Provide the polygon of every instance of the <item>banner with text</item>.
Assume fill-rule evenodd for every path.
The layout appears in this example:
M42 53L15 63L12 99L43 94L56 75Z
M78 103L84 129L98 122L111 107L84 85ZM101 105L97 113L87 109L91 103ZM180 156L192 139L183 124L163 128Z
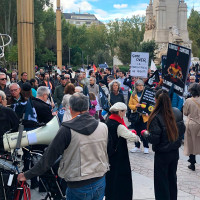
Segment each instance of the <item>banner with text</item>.
M167 62L166 66L163 70L163 75L164 79L163 83L163 87L169 89L172 87L170 86L174 86L174 92L181 96L183 95L184 90L188 72L190 63L191 51L190 49L174 44L169 43L168 48L167 58Z
M130 75L136 77L147 78L148 71L149 57L149 53L139 52L132 52L131 55L131 60Z
M139 107L138 106L137 111L143 114L147 114L145 113L149 114L153 111L155 104L155 95L156 91L153 89L146 87L144 90L140 100L141 107Z

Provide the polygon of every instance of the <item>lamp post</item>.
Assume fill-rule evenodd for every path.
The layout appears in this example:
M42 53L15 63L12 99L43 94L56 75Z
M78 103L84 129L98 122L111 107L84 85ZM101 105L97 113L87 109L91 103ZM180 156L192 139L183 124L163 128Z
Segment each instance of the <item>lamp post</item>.
M84 69L84 65L83 54L83 50L82 52L82 66Z
M88 65L88 54L87 56L87 67Z
M60 4L60 0L57 0L56 18L56 27L57 43L57 65L61 70L62 68L62 37L61 30L62 32L61 23L61 13Z
M70 52L71 48L69 46L69 68L70 66Z

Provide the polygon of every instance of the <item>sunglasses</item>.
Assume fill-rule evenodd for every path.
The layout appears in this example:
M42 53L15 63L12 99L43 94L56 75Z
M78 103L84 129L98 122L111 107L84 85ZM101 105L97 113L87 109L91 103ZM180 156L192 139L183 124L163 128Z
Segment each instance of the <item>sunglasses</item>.
M65 77L65 79L69 79L71 78Z
M1 81L6 80L7 80L7 78L3 78L1 79L0 80L3 80Z

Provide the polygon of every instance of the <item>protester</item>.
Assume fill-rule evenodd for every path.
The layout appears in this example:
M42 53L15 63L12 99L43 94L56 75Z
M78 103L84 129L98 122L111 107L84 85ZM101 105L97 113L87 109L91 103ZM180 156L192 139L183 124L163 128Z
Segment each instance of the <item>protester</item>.
M89 115L88 110L89 106L87 97L79 93L74 93L70 99L70 111L73 119L67 122L63 122L56 136L45 152L42 158L33 168L26 172L18 175L18 181L25 181L35 176L43 174L46 171L53 165L60 155L62 155L62 160L60 161L60 165L58 173L59 176L67 181L68 187L66 193L67 199L83 200L83 195L91 196L94 199L102 200L104 196L105 184L105 174L108 170L107 141L108 143L108 131L107 126L103 123L99 122Z
M144 153L147 154L149 153L149 148L147 140L144 139L143 136L141 136L140 132L145 129L146 129L148 118L149 117L145 114L143 114L137 113L138 110L136 109L140 108L141 104L139 103L142 95L142 93L144 89L144 83L142 80L138 79L135 84L134 92L132 94L130 98L128 106L132 111L131 115L132 114L133 115L137 114L137 121L132 121L131 120L132 126L128 127L130 128L134 128L137 131L138 135L141 139L143 143L144 149ZM140 152L140 143L138 142L136 143L134 148L130 150L131 153ZM135 120L135 118L133 119Z
M55 88L54 99L58 106L59 107L60 107L64 94L64 89L67 83L67 78L63 76L62 76L60 81L61 83L60 85Z
M106 75L104 76L104 80L107 87L108 87L108 83L109 84L107 80L108 76L112 75L111 74L111 68L106 68L105 71Z
M89 98L91 106L91 108L89 110L90 115L93 116L96 114L96 108L97 102L95 94L92 92L89 93Z
M63 122L68 121L72 119L69 107L69 100L71 96L75 93L75 88L73 84L71 83L70 83L67 85L66 86L64 90L64 94L65 94L62 101L62 105L65 109L65 112L63 118Z
M20 87L21 89L23 84L24 83L28 81L28 74L26 72L22 72L21 75L21 79L18 83L18 84Z
M8 86L6 86L7 77L5 73L0 72L0 90L4 92L6 94L6 98L9 99L11 96L11 94Z
M148 138L149 142L153 144L152 148L155 153L154 160L154 183L155 199L158 200L170 200L168 199L177 200L177 176L176 174L179 157L179 148L181 145L182 135L184 134L185 130L182 113L176 108L172 108L170 99L166 90L161 89L156 92L155 100L156 98L156 105L149 118L147 128L150 134Z
M109 133L110 144L108 148L109 155L110 171L107 172L106 177L106 193L105 191L106 200L132 200L132 177L130 164L128 151L127 144L127 140L133 142L138 142L139 138L136 134L131 131L129 131L123 119L126 113L127 107L124 103L118 102L113 105L110 109L111 114L106 124L107 124Z
M196 155L199 155L200 153L200 132L199 134L200 126L200 117L199 119L200 113L200 86L198 83L194 83L189 87L189 91L192 96L192 97L187 99L184 105L183 110L184 115L187 116L186 126L186 130L184 140L184 154L187 156L189 156L189 160L187 161L191 164L187 167L193 171L195 171Z
M114 80L110 83L109 84L110 97L109 101L111 105L113 105L118 102L120 102L125 103L123 94L119 92L120 88L120 83L116 80Z
M120 82L120 86L124 97L125 104L127 104L128 100L128 93L129 87L126 85L124 83L126 73L124 71L120 71L122 72L119 72L119 78L116 80Z
M31 88L33 98L34 97L38 96L37 95L37 91L38 83L37 79L34 79L34 78L30 80Z
M48 123L53 117L50 105L46 103L50 92L48 88L49 87L44 86L40 86L37 91L37 96L35 99L33 96L32 101L32 102L37 114L37 118L39 123Z
M23 97L25 100L26 102L31 96L32 98L32 88L30 83L29 82L25 82L25 84L24 82L21 88L21 93Z
M39 85L39 88L41 86L45 86L49 88L50 89L50 93L53 94L54 94L54 91L55 89L53 81L51 80L48 72L43 73L45 74L41 74L41 79L43 76L43 79Z
M10 158L11 156L10 157L7 151L6 153L3 147L3 135L8 131L13 132L18 131L19 121L19 120L15 112L10 108L6 107L7 103L6 96L4 92L2 91L0 91L0 155L1 159ZM10 192L10 188L8 187L4 187L5 183L2 183L3 178L2 180L2 178L0 180L0 199L2 200L7 199L11 199L12 197L12 192ZM8 173L5 173L5 171L1 166L0 169L1 177L4 177L4 176L8 176ZM6 197L4 197L4 196L6 192ZM3 156L7 155L6 156L6 157Z
M105 94L108 99L109 95L109 91L105 84L105 81L103 79L99 81L99 86L101 87Z

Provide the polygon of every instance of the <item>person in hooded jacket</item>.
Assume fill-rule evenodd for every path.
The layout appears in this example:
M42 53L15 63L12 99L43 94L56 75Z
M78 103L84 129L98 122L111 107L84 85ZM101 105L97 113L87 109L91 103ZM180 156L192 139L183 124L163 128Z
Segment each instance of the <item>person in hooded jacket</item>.
M97 200L103 200L105 188L105 175L109 168L107 151L108 135L108 130L105 124L96 120L88 114L89 105L89 101L88 97L80 93L75 93L70 98L69 102L72 119L63 123L54 139L48 147L40 161L31 169L18 175L18 181L26 181L26 180L42 174L52 167L57 159L62 155L62 158L60 162L58 173L59 177L63 178L67 183L68 187L66 192L67 200L81 200L85 199L90 200L94 199Z
M185 131L185 125L184 125L182 112L176 108L172 108L170 99L168 94L166 90L160 89L156 92L155 98L156 100L156 104L154 109L150 115L147 126L149 132L148 141L152 144L152 148L155 153L154 162L154 182L155 200L177 200L177 176L176 174L179 157L179 148L181 145L182 136Z

